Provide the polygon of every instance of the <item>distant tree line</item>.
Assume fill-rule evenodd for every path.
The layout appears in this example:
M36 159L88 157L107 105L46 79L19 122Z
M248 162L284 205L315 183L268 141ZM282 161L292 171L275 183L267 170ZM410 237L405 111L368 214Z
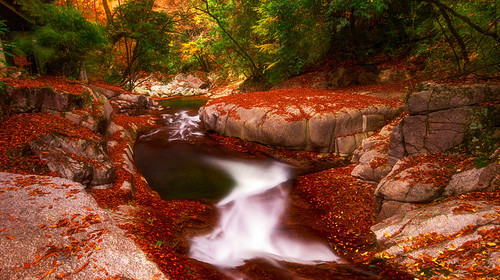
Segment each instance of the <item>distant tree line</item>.
M218 73L222 77L236 77L276 83L302 72L326 58L342 61L348 59L362 65L373 65L379 62L378 57L390 58L403 57L420 62L427 71L449 76L475 75L486 78L497 77L500 69L500 40L498 28L500 13L496 0L297 0L293 1L271 0L133 0L111 1L58 0L51 4L44 4L37 0L23 0L26 13L35 21L35 27L29 32L10 37L13 48L9 53L29 55L35 58L41 72L57 73L75 77L83 69L115 83L132 86L137 79L149 72L173 73L192 70Z

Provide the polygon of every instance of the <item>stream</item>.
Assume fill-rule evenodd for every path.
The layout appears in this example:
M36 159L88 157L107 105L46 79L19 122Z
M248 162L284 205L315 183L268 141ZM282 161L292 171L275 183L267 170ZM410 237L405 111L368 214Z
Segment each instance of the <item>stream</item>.
M311 265L327 263L335 265L345 262L333 252L326 242L294 233L282 225L289 203L289 193L295 173L294 168L263 155L238 152L221 145L206 135L200 127L200 122L197 114L198 108L205 103L207 99L193 98L166 100L162 105L166 108L162 115L164 126L140 137L135 144L135 160L138 168L147 180L150 186L165 200L199 199L215 205L218 213L218 220L211 232L191 237L189 247L189 257L214 266L233 279L249 279L244 275L234 273L234 269L245 264L249 260L259 260L276 267L281 267L281 262Z

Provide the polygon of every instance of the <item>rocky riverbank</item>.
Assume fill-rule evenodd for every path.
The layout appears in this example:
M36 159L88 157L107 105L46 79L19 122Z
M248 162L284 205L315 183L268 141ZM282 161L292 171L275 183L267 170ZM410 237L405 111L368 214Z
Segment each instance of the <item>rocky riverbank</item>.
M256 126L268 123L268 146L309 150L305 152L278 150L228 137L212 136L222 143L236 149L256 150L295 163L312 163L308 171L332 163L341 164L351 158L355 165L308 174L298 178L292 194L292 213L288 223L300 228L306 225L314 232L326 238L341 256L355 264L390 278L398 278L388 268L397 267L420 278L456 278L487 279L498 274L500 201L498 188L499 180L498 137L499 87L490 85L458 86L427 84L408 96L406 104L351 93L340 95L344 105L352 101L351 109L329 106L335 102L321 94L312 99L306 96L286 96L291 108L281 112L277 102L265 109L264 116ZM102 84L82 84L57 77L28 80L2 78L4 85L0 98L0 166L1 170L0 215L2 222L0 243L9 259L2 259L2 275L25 278L70 276L89 279L114 279L125 278L224 279L224 275L210 266L187 258L187 235L206 230L214 223L215 213L210 205L195 201L162 201L148 186L133 164L133 144L138 134L156 125L154 114L142 115L156 106L150 98ZM217 108L210 111L227 117L218 127L224 127L224 131L242 131L251 126L244 118L262 113L263 107L245 108L250 104L260 104L259 94L255 94L255 100L245 102L242 110L219 99L210 103ZM253 261L240 269L268 275L276 273ZM281 123L280 118L295 125L304 123L298 131ZM350 269L331 266L326 269L333 275L337 270ZM301 276L304 268L291 266L294 273ZM314 275L321 275L322 267L308 270ZM31 235L37 241L31 245L27 240ZM307 220L299 213L308 212ZM129 267L132 260L138 269ZM22 250L29 254L16 254Z
M332 210L338 207L323 197L330 191L322 186L326 182L333 191L342 186L345 181L352 181L351 185L367 183L373 186L373 221L366 224L360 223L353 217L352 224L359 224L359 228L366 230L367 224L375 234L375 241L358 231L351 245L336 245L347 253L363 244L377 244L377 250L369 250L362 255L373 261L377 259L402 267L416 277L428 278L491 279L500 273L499 251L500 207L499 201L500 173L499 147L500 139L500 85L474 85L454 86L424 83L406 98L403 114L395 118L397 109L385 118L370 136L366 134L358 142L350 141L357 148L342 153L342 137L333 137L336 148L328 151L352 157L352 161L358 164L339 182L338 177L320 173L308 176L313 183L303 182L299 187L312 205L320 214L323 226L332 231L327 236L334 242L345 239L341 233L334 234L334 229L347 218ZM254 101L252 96L225 97L209 103L200 110L200 116L207 128L224 135L229 135L282 148L309 149L314 141L304 139L303 135L314 135L311 129L302 129L297 123L304 119L306 124L311 124L317 110L308 109L307 103L299 100L309 100L308 90L298 90L300 97L290 102L296 110L288 110L284 103L281 108L279 102L265 102L258 98ZM331 140L331 131L353 127L363 127L369 123L365 113L354 119L349 113L350 118L343 122L333 121L325 123L315 134ZM266 123L278 118L283 119L272 126L274 135L266 134ZM343 107L339 112L333 110L329 112L333 117L351 109ZM368 101L351 95L351 99L368 105ZM248 107L256 102L264 102L267 106ZM262 94L268 96L281 96L278 91ZM304 112L314 116L310 119L303 118ZM348 203L352 198L345 197L343 203ZM295 112L296 118L289 117ZM334 194L331 199L338 200Z

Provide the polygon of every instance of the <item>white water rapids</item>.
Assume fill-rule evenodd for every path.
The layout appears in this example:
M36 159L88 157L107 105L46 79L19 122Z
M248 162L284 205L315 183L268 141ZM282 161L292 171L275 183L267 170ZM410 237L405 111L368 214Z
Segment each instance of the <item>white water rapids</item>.
M194 237L191 241L190 254L192 258L224 268L236 267L244 264L245 260L258 258L307 264L314 264L333 261L342 262L340 258L332 252L329 246L316 242L301 240L286 235L278 230L281 218L286 208L288 193L286 183L291 177L290 171L286 165L275 162L245 162L209 159L211 163L221 168L230 174L236 183L234 190L230 194L217 204L220 217L217 225L214 231L206 235Z
M192 238L190 246L190 257L223 268L233 268L244 264L245 260L260 258L276 261L285 261L306 264L314 264L333 261L338 262L343 262L327 245L318 242L303 240L287 235L280 225L288 204L288 182L293 176L288 166L275 161L248 161L223 159L206 156L205 160L209 165L225 171L235 182L232 192L216 205L219 212L219 221L212 233ZM167 125L162 129L143 136L148 138L162 130L169 142L190 142L205 135L199 126L199 117L184 110L169 114L162 115Z

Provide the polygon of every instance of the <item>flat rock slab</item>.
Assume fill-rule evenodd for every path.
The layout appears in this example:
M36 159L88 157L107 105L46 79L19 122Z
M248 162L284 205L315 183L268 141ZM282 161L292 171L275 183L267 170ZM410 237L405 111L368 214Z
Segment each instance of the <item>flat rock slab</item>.
M375 233L382 257L408 268L409 272L427 279L434 275L438 279L447 279L440 276L452 275L451 279L494 279L485 276L498 275L498 268L500 264L500 246L497 235L500 225L500 207L493 202L483 201L469 201L458 199L454 199L408 211L403 212L375 225L371 229Z
M237 137L243 140L256 142L277 148L306 151L313 151L335 153L342 156L348 156L360 145L363 139L382 127L401 112L402 102L355 94L337 93L329 90L309 89L284 89L265 92L255 92L232 95L210 100L199 112L200 118L204 127L208 130L214 131L224 136Z
M119 276L120 279L167 279L154 263L150 261L140 249L116 224L104 210L100 208L92 197L84 191L84 186L66 179L43 176L25 176L7 173L0 173L0 279L106 279Z

